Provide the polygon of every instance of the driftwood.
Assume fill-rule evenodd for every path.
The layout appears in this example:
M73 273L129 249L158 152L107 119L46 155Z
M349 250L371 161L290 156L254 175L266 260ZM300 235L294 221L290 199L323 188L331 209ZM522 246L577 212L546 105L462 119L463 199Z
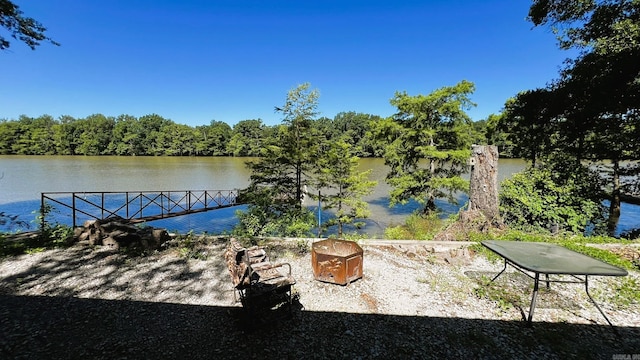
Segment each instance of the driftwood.
M74 241L86 241L91 245L101 245L116 250L121 247L130 246L140 247L146 250L152 250L159 249L163 243L171 238L165 229L161 229L149 227L139 228L129 223L124 219L120 217L111 217L103 220L87 220L82 227L75 228L74 237Z

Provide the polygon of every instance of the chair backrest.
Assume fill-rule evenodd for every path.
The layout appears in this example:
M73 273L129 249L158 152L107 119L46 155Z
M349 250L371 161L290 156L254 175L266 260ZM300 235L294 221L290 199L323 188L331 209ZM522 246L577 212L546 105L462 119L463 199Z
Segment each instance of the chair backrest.
M236 240L232 238L229 243L225 252L225 258L232 282L236 288L243 288L250 285L250 272L249 265L246 260L247 250L240 245Z

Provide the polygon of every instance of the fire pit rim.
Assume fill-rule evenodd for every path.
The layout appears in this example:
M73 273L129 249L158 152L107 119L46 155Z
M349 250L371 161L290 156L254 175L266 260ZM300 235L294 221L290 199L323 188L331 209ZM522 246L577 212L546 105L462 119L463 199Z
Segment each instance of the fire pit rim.
M361 246L354 241L340 239L329 238L312 243L311 262L315 280L337 284L344 285L356 280L362 278L363 250Z
M320 254L334 256L343 257L347 257L364 252L361 246L354 241L340 239L328 238L312 243L312 251L315 251ZM340 249L336 249L336 244L346 244ZM329 243L333 245L325 245L325 243Z

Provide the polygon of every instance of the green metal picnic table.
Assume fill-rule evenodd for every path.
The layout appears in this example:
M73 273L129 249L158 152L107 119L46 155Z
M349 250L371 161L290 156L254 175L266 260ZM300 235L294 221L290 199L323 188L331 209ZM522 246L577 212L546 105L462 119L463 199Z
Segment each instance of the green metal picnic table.
M548 289L550 282L563 283L577 283L584 284L586 293L591 301L607 321L609 325L613 326L601 308L590 295L588 285L589 276L628 276L628 271L602 261L555 244L533 242L488 240L480 242L481 244L506 260L504 267L491 281L492 282L500 276L506 270L509 265L534 280L534 288L527 321L531 324L534 313L541 274L545 274L545 281ZM573 280L550 279L549 275L566 275Z

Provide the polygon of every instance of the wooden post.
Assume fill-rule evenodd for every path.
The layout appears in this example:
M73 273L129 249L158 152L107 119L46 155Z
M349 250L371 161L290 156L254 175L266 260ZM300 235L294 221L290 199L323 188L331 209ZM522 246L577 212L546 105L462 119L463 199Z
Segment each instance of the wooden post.
M483 213L486 218L491 222L499 221L498 180L497 182L498 164L498 159L499 155L497 146L490 145L484 146L474 145L472 148L472 156L470 160L471 170L470 178L469 207L470 211L477 210Z

